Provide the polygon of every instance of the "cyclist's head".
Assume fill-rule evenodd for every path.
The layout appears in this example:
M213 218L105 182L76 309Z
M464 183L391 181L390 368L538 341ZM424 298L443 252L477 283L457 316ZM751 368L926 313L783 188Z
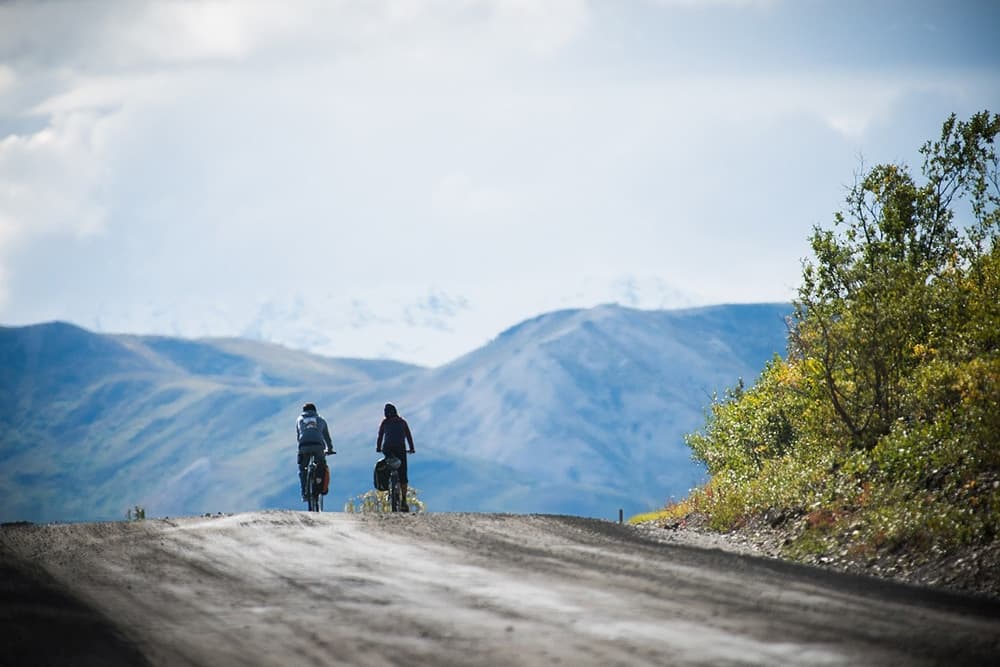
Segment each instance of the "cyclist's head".
M396 407L390 403L386 403L384 407L384 413L385 417L390 417L397 416L398 414Z
M307 412L311 411L313 412L317 411L316 407L313 403L309 402L307 402L302 406L302 410L303 412Z

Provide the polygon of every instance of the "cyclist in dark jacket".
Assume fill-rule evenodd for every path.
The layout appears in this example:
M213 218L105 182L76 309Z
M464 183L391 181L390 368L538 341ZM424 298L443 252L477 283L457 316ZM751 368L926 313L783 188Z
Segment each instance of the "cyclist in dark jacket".
M310 454L316 454L320 465L326 465L325 455L337 453L332 449L332 441L326 420L318 414L316 407L312 402L303 404L302 411L297 420L296 427L298 446L298 462L302 500L305 501L306 467Z
M376 452L384 452L384 456L393 456L400 459L402 463L399 472L400 488L402 499L402 511L409 512L408 505L406 501L408 485L406 444L409 444L408 453L415 453L413 439L407 422L399 416L396 407L390 403L384 405L384 418L380 425L376 446Z

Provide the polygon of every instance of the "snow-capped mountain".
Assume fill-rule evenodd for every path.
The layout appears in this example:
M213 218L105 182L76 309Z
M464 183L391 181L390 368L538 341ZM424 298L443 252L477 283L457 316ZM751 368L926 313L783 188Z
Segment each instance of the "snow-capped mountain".
M155 334L187 338L230 336L272 343L334 357L397 359L435 367L482 346L498 331L523 317L568 308L592 307L602 303L618 303L628 307L650 309L689 307L699 301L696 296L682 293L657 276L622 275L611 276L583 275L570 292L552 291L528 278L499 285L469 285L461 294L431 286L412 286L389 295L372 289L333 285L314 289L238 295L229 300L188 295L181 301L152 300L144 303L88 304L88 313L69 313L69 320L95 332Z

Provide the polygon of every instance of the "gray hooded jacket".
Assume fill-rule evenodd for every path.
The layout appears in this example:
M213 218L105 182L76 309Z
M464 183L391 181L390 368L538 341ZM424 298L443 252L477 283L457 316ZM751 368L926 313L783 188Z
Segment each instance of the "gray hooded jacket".
M301 413L297 420L296 425L297 437L299 446L312 445L321 445L327 448L332 448L332 441L326 420L315 411L309 410Z

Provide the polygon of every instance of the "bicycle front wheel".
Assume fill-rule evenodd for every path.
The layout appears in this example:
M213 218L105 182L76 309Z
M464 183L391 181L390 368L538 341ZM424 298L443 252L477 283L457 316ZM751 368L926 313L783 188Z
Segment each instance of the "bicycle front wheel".
M315 477L315 470L314 466L310 465L307 474L306 493L307 505L308 511L312 512L317 511L317 498L318 496Z
M400 488L398 484L393 484L390 491L390 504L392 512L398 512L400 508Z

